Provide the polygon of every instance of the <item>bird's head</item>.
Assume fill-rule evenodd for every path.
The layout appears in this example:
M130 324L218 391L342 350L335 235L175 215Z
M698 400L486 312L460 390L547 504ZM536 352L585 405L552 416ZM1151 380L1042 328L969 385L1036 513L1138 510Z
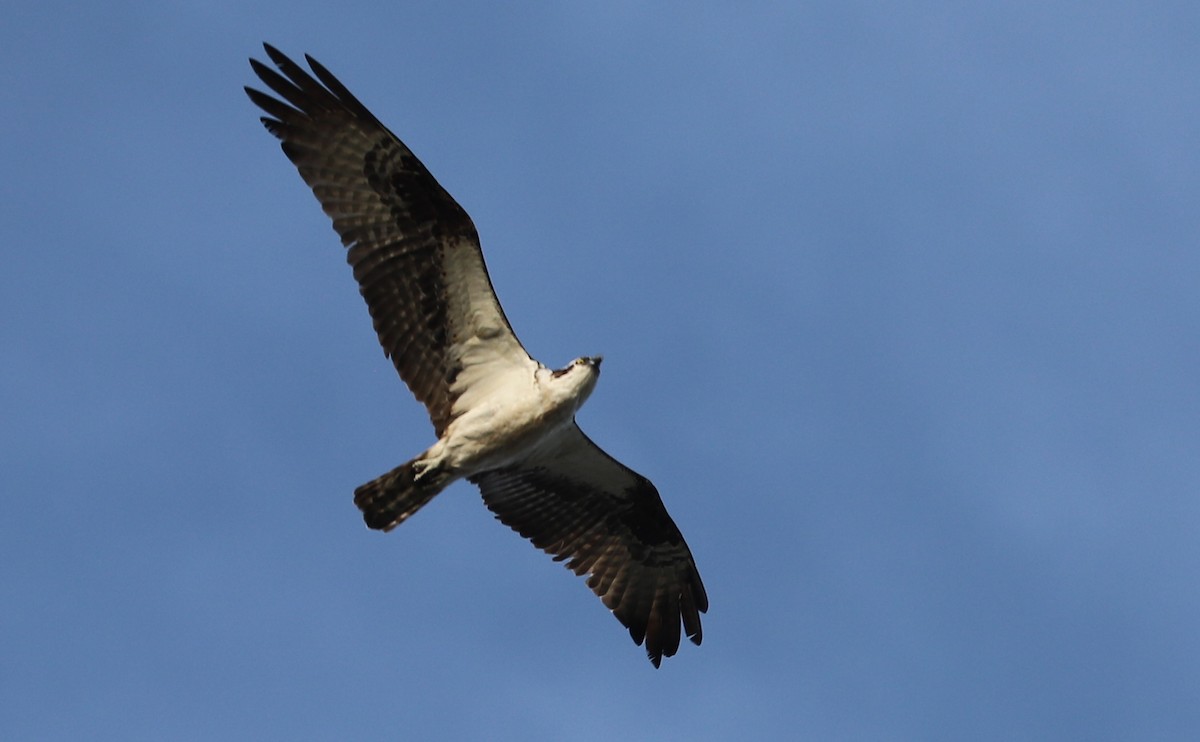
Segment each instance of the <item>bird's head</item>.
M555 370L551 374L555 384L566 392L566 396L575 400L576 408L584 402L593 391L599 376L602 356L586 356L577 358L565 367Z
M598 376L603 357L598 355L596 356L587 356L576 358L568 365L552 372L553 377L560 378L573 373L578 374L582 369L585 373L583 375L587 375Z

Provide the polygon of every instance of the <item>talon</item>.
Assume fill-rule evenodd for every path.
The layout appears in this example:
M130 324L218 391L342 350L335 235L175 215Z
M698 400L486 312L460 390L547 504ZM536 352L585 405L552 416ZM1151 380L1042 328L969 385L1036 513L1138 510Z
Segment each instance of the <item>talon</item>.
M426 477L435 468L432 462L421 460L413 462L413 479L414 483L418 483Z

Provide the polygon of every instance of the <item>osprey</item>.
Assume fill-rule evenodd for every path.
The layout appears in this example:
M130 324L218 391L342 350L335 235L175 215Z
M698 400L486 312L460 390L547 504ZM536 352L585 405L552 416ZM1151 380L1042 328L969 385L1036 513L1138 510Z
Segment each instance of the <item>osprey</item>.
M260 119L313 191L340 236L383 349L412 393L428 410L438 441L416 458L357 488L353 497L369 527L389 532L453 482L465 478L479 487L486 506L503 522L582 577L646 652L655 667L678 650L682 628L694 645L702 642L700 614L709 608L706 593L687 543L665 509L655 485L602 451L576 425L575 413L592 392L600 374L601 356L581 357L554 371L532 358L517 340L493 291L472 220L405 145L319 63L305 55L313 76L270 45L263 46L279 72L251 58L252 70L279 98L246 87L250 99L269 115Z

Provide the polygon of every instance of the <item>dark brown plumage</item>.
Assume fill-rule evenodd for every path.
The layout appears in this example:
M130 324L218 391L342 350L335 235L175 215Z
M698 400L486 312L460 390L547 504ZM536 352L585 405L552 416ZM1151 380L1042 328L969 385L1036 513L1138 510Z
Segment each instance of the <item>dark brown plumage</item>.
M289 105L247 86L248 97L270 116L261 119L268 130L282 141L282 148L316 196L348 250L347 257L366 303L383 349L418 400L426 406L439 436L448 423L453 399L446 376L447 360L443 351L457 329L446 315L444 262L447 252L454 251L458 261L476 262L478 275L487 276L476 230L470 218L407 147L366 109L335 77L311 57L305 57L320 83L273 46L263 46L285 77L254 59L249 60L256 74ZM490 295L495 313L504 316L489 283L487 295L472 299L486 301Z

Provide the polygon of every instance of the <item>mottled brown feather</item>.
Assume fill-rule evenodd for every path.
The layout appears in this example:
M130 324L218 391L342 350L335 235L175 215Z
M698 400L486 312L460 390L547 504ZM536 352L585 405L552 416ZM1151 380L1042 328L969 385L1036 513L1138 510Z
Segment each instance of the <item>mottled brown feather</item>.
M458 367L454 344L473 329L456 325L456 317L492 317L495 325L506 329L513 345L520 347L491 288L474 224L459 204L446 192L406 145L386 128L335 77L309 57L307 61L319 80L270 45L263 45L279 72L251 59L253 71L280 99L247 87L249 98L269 115L262 120L316 196L347 249L347 257L366 303L382 348L417 399L426 406L439 437L450 421L454 398L453 383ZM460 298L472 306L451 308L447 300L447 262L454 260L460 273L470 271L485 288Z
M557 444L514 466L474 476L488 507L502 521L577 574L588 577L587 584L625 626L636 643L643 644L656 667L663 657L675 655L681 640L680 624L693 644L701 644L702 632L699 614L708 610L708 599L693 558L685 540L667 512L653 483L604 453L573 423L557 440Z

